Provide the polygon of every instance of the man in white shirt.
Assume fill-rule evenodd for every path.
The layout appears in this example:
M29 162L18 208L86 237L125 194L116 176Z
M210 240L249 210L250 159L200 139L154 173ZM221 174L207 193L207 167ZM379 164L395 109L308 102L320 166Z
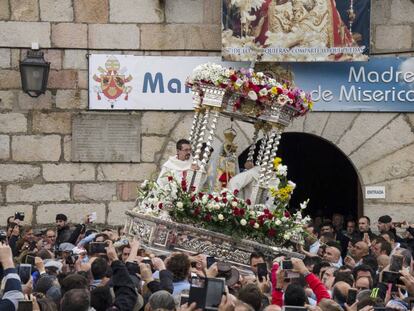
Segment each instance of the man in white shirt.
M168 183L168 176L173 176L179 183L184 178L188 182L187 177L190 169L198 169L198 167L192 165L193 160L191 154L191 145L189 141L185 139L180 139L176 144L177 154L169 158L162 166L161 171L157 180L158 185L162 186Z

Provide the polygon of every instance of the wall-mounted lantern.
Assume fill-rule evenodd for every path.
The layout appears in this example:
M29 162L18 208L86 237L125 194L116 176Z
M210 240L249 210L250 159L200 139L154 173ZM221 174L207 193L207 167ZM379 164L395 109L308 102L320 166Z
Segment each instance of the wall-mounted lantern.
M43 56L43 52L36 50L31 49L27 53L27 57L22 61L20 61L20 67L21 79L23 91L27 93L30 97L37 97L45 93L47 86L49 72L50 66L50 62L46 62Z

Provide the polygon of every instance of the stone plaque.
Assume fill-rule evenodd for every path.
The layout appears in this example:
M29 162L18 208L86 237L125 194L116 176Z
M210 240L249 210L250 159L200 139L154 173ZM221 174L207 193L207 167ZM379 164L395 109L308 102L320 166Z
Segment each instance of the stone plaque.
M93 113L91 114L82 114L74 116L72 131L72 161L77 162L140 162L140 116L132 114L99 114Z

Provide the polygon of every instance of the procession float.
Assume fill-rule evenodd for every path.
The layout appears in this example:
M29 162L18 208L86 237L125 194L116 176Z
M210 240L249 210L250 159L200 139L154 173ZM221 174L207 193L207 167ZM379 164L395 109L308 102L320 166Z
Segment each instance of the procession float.
M210 63L196 67L186 83L192 88L194 109L194 116L188 139L193 147L193 165L198 168L189 172L187 177L179 180L167 172L164 177L167 181L163 186L154 181L147 180L139 187L136 207L127 213L126 231L133 236L138 235L145 246L155 251L172 251L177 250L192 253L203 253L223 259L236 265L243 266L248 264L251 252L260 251L270 259L281 254L297 257L302 257L295 251L294 244L303 242L304 226L310 219L301 215L306 207L307 201L294 209L289 209L289 201L295 187L294 183L287 178L287 168L276 155L282 132L294 118L301 117L311 110L312 106L310 95L295 87L288 81L279 81L268 73L244 68L237 70ZM220 151L218 160L212 161L211 156L219 118L228 118L250 123L254 128L254 132L247 160L251 165L250 171L256 173L251 183L251 191L248 198L240 196L240 189L232 189L229 185L237 173L234 164L237 159L236 148L233 139L237 133L231 128L224 132L225 141ZM261 148L255 151L257 142ZM211 170L212 162L217 166Z

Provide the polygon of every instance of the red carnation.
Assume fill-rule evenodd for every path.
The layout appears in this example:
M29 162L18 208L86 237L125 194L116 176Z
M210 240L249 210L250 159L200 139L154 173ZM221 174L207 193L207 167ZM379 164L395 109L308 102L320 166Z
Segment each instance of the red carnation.
M236 188L233 192L234 195L236 196L239 192L238 188L237 190Z
M173 177L171 176L169 176L167 177L169 182L173 181Z
M251 201L252 200L248 199L245 201L247 205L251 205Z
M244 216L245 214L245 209L241 208L240 210L239 208L239 212L241 216Z
M217 197L215 197L214 200L215 202L219 202L219 198Z
M289 212L287 211L285 211L284 214L285 217L290 218L291 216Z
M195 186L191 186L190 189L191 192L193 192L197 189L196 188Z
M253 227L255 225L256 221L253 219L252 218L249 222L249 225Z
M181 184L181 188L182 186L183 191L187 191L187 183L185 179L182 179Z
M264 214L266 215L270 213L269 209L265 208L263 211Z
M274 237L276 234L276 230L272 228L270 229L269 229L267 233L269 237Z
M293 93L289 92L287 95L289 98L293 100L294 98L295 100L295 95L294 97Z
M209 194L208 197L208 199L211 199L209 200L213 199L213 195L211 194Z
M239 216L240 215L240 211L236 206L233 210L233 215L235 216Z
M194 195L190 198L191 202L194 202L196 198L195 197Z
M202 193L201 191L198 195L199 199L202 199L204 195L203 191Z
M194 213L194 217L195 216L199 215L201 211L200 207L197 207L194 211L193 215Z
M261 226L265 223L264 222L265 215L262 215L258 217L258 221Z
M226 204L228 201L226 197L223 197L222 200L222 202Z
M211 214L206 214L204 218L204 220L209 221L211 221L212 217Z
M163 209L163 203L159 203L158 207L159 209Z
M278 94L282 94L283 93L283 89L278 87L277 90Z
M237 76L234 74L230 76L230 80L235 82L235 80L236 82L238 78L237 77Z

